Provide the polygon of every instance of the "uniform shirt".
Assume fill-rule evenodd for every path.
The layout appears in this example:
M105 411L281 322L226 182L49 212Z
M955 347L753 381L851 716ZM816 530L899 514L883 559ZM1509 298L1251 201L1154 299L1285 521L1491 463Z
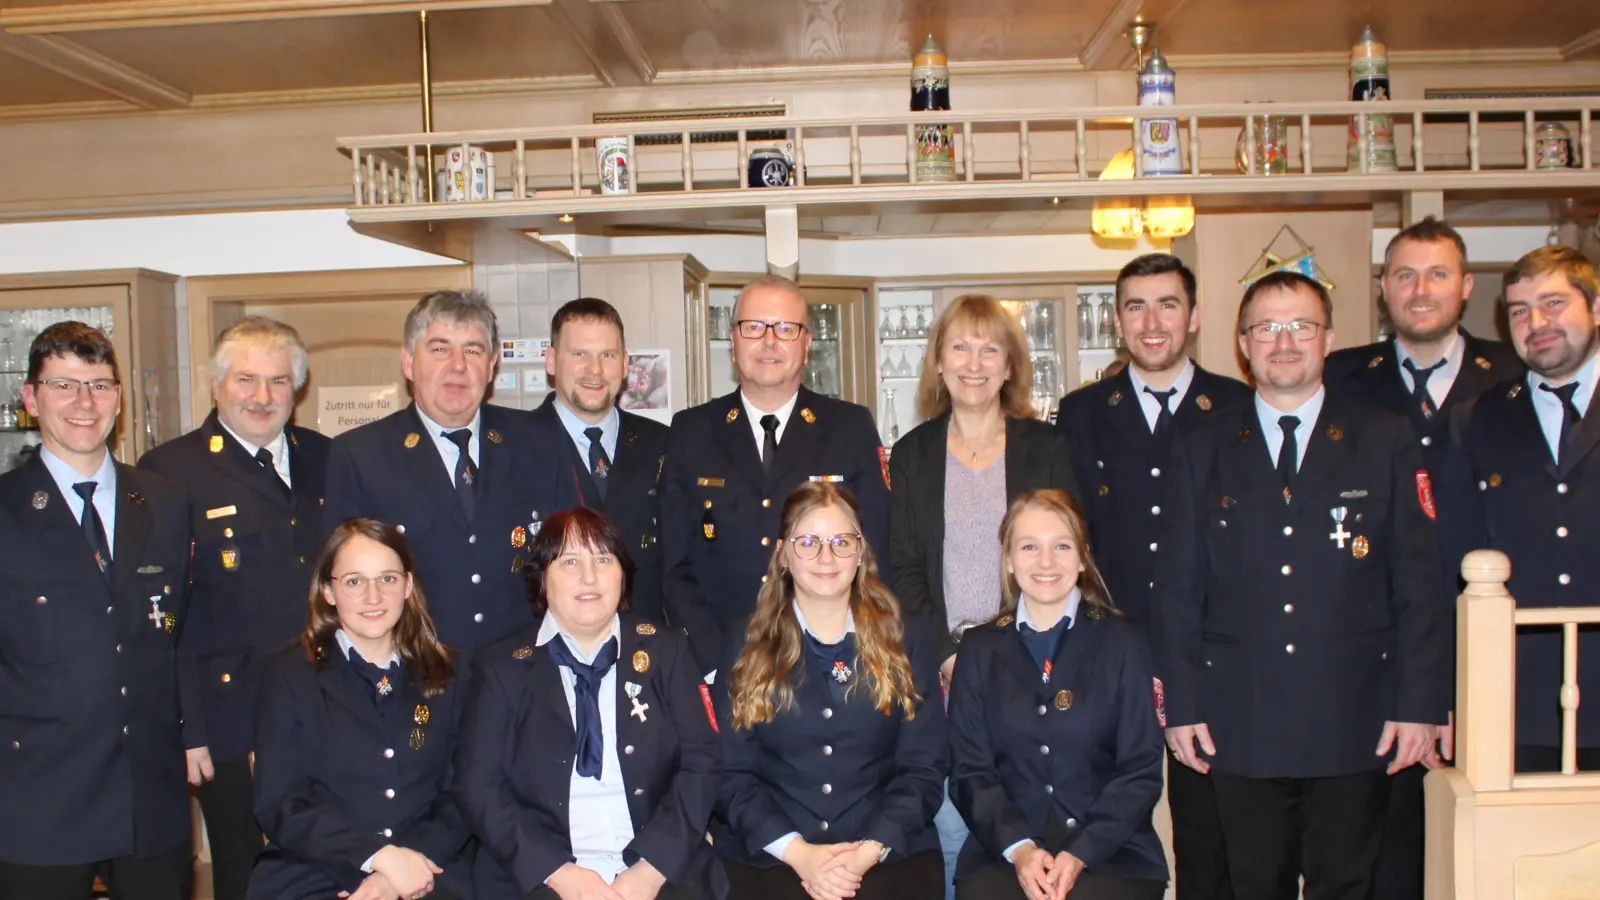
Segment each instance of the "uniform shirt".
M775 432L775 440L780 443L798 399L798 391L784 404L771 412L759 410L742 390L739 396L746 412L759 455L764 445L765 431L760 421L767 414L775 415L779 421ZM770 462L763 459L763 463Z
M1553 460L1559 460L1559 437L1564 415L1563 405L1559 396L1541 388L1541 384L1548 384L1553 388L1560 385L1530 370L1527 374L1531 400L1547 445L1551 450ZM1572 401L1580 416L1587 416L1595 391L1595 379L1597 371L1597 356L1591 356L1587 363L1562 384L1577 382L1578 387L1573 396ZM96 499L99 507L99 495L97 490Z
M1319 387L1316 393L1297 409L1290 411L1280 411L1268 404L1258 392L1255 397L1255 406L1271 459L1275 466L1285 439L1278 419L1285 415L1294 415L1300 420L1295 430L1297 448L1296 472L1302 463L1326 396L1324 387Z
M1466 338L1458 331L1443 358L1443 365L1432 372L1427 381L1427 388L1434 410L1442 409L1454 381L1459 373L1465 357L1466 347ZM1394 344L1400 371L1400 377L1408 392L1414 392L1414 379L1404 364L1412 358L1401 341L1396 340ZM1413 365L1420 369L1427 368L1419 362L1413 360Z
M287 449L287 442L285 433L281 429L276 438L265 447L272 455L274 469L284 484L292 488L293 486ZM226 424L219 415L217 422L226 433L241 445L250 456L254 457L261 447L246 440Z
M602 433L601 444L608 460L615 462L617 444L620 428L620 414L616 408L612 407L605 418L595 426L581 419L558 399L552 402L559 419L576 446L581 459L587 462L589 458L590 439L584 432L590 427L599 427Z
M598 695L604 749L601 778L597 780L577 775L577 759L575 754L570 778L569 833L571 848L577 865L595 872L609 884L628 867L623 858L623 850L635 837L617 750L616 694L617 666L613 665L603 678ZM545 614L535 642L540 648L559 635L577 659L585 664L592 664L597 653L609 640L620 640L619 619L614 613L609 633L586 654L571 637L561 630L553 615ZM575 677L571 669L561 665L562 683L572 721L576 723Z
M74 488L75 484L91 480L97 483L92 500L104 526L108 553L113 554L115 546L116 484L117 480L114 462L110 452L106 452L98 470L91 479L85 477L46 447L40 446L40 456L72 513L74 519L82 523L85 503Z
M1067 630L1071 630L1077 622L1077 612L1082 599L1081 590L1075 586L1067 598L1063 616L1067 621ZM1031 614L1027 599L1021 598L1016 607L1016 627L1019 632L1024 624L1033 629L1039 630ZM1012 862L1015 851L1024 844L1037 842L1029 838L1018 841L1006 848L1002 855L1007 862ZM1174 400L1181 398L1183 390L1187 389L1186 383ZM1176 408L1175 401L1171 407Z
M460 451L458 446L452 441L444 436L444 432L460 430L455 428L446 428L433 421L418 405L415 409L417 415L423 424L443 460L446 472L454 484L454 474ZM472 421L464 427L470 428L471 434L468 444L468 452L474 467L481 469L481 455L480 450L482 426L481 427L481 410L474 414Z
M1136 367L1129 365L1127 371L1134 390L1151 431L1154 432L1162 408L1159 399L1144 390L1149 384L1140 377ZM1168 400L1167 409L1175 415L1193 380L1196 367L1192 360L1188 360L1180 373L1170 387L1176 391Z
M800 832L792 831L767 844L764 849L768 853L781 861L784 853L792 841L800 837ZM797 600L792 602L792 608L802 630L819 641L822 640L812 630ZM852 611L847 609L845 628L845 634L854 634L856 630ZM802 654L808 652L802 647ZM791 401L790 408L794 405Z

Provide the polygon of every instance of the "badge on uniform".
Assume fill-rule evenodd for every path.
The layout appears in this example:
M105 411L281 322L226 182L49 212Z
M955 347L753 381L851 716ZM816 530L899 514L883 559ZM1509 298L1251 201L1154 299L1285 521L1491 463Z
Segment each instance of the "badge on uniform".
M240 567L239 550L232 548L220 550L220 555L221 563L225 570L230 572L235 571Z
M995 625L1002 628L1010 626L1014 621L1014 616L1007 614L1002 616L995 621Z
M705 512L702 519L701 526L704 539L709 542L716 540L716 524L711 511L712 503L709 499L704 502Z
M714 706L708 686L701 683L698 687L708 719L714 732L719 734L720 730L716 720Z
M232 516L237 514L237 509L236 505L228 505L221 507L213 508L206 510L205 515L208 520Z
M31 502L32 507L36 510L41 510L45 509L48 503L48 494L43 491L38 491L33 494Z
M145 498L139 493L135 491L129 491L127 496L129 501L136 507L143 507L145 504Z
M730 409L725 418L725 423L730 424L734 423L739 417L739 408L733 408L735 409Z
M636 634L643 636L650 636L657 633L657 629L653 624L647 623L640 623L636 625Z
M1427 516L1435 522L1437 518L1430 478L1426 470L1417 470L1415 475L1419 504Z
M1355 559L1364 559L1368 554L1370 550L1370 545L1368 539L1363 536L1357 536L1354 540L1352 547L1352 554Z
M1359 489L1341 492L1339 495L1341 499L1361 499L1368 497L1368 491Z
M378 695L384 697L391 695L393 691L393 685L386 673L379 680L375 686Z
M1238 444L1244 444L1248 442L1252 435L1252 431L1250 428L1246 428L1238 432L1237 439Z
M1123 398L1123 396L1119 389L1110 395L1108 399L1108 406L1114 407L1120 404Z
M1108 496L1109 492L1109 486L1105 484L1100 484L1097 490L1098 496L1103 497Z
M648 673L651 663L649 655L644 650L639 650L634 653L632 657L632 665L635 671L641 674Z
M424 704L419 704L414 708L413 719L416 726L411 730L409 745L414 750L422 750L425 744L425 735L421 727L428 724L431 714L428 706Z
M161 595L156 595L148 598L152 605L152 612L146 618L152 621L154 627L157 629L163 628L165 621L165 614L160 608L160 603L165 598Z
M406 449L413 449L420 443L420 435L414 432L407 434L404 440L404 445Z
M808 482L841 483L844 481L844 477L841 475L812 475L807 478Z
M725 479L721 478L705 477L700 477L695 480L698 487L706 487L721 488L725 486Z
M1201 411L1210 411L1212 408L1212 402L1207 395L1201 394L1196 397L1195 404Z
M224 438L220 435L214 435L209 438L208 446L209 452L214 454L222 452L224 445Z
M1154 704L1159 726L1163 728L1167 726L1167 719L1165 707L1164 685L1158 677L1153 677L1153 690Z
M833 667L830 676L837 684L848 684L853 673L851 669L847 664L840 660L834 660Z
M491 443L498 444L502 443L503 439L500 433L494 429L488 429L486 432L486 436Z
M630 716L637 717L642 724L648 720L645 714L649 709L649 704L642 704L638 699L642 691L642 686L633 682L627 682L625 686L626 692L631 701L632 705Z
M817 418L809 408L802 408L800 412L802 419L808 424L814 424Z
M1328 535L1329 539L1335 541L1337 548L1341 550L1345 549L1345 542L1351 538L1352 534L1344 529L1344 523L1348 513L1348 507L1341 506L1330 509L1330 514L1336 524L1335 531Z
M1488 371L1492 369L1492 365L1489 360L1481 356L1479 356L1474 358L1474 362L1481 370Z
M543 523L537 510L530 510L530 521L526 527L527 535L530 540L538 535Z
M1338 426L1330 426L1326 429L1326 433L1329 438L1334 441L1340 441L1343 439L1344 433Z
M1502 477L1497 473L1492 473L1487 480L1488 487L1493 488L1498 488L1502 483Z
M1054 706L1059 711L1067 711L1072 707L1073 701L1073 694L1071 690L1064 689L1057 692L1054 698Z
M512 659L521 660L529 658L533 653L533 649L529 646L525 645L516 649L512 653Z
M520 525L514 527L511 532L510 538L511 544L514 548L521 549L527 544L527 529Z
M887 448L880 446L877 450L882 477L886 488L892 490L889 463L889 452Z
M1367 366L1368 369L1373 369L1379 366L1382 362L1384 358L1381 354L1370 360Z

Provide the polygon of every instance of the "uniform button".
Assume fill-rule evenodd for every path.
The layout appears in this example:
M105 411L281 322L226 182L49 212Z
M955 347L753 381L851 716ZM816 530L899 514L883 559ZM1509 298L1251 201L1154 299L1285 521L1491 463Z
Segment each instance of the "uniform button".
M1219 520L1219 527L1226 529L1228 526L1228 520Z
M299 564L306 564L307 560L305 556L299 556Z
M1285 649L1287 654L1295 654L1295 646L1292 644L1287 644Z
M1037 709L1039 715L1043 716L1047 714L1047 706L1043 704L1040 704Z
M762 503L762 508L771 508L771 502L770 498L763 498Z
M1158 466L1150 470L1150 475L1153 477L1159 477L1161 474L1161 470Z
M633 755L635 749L633 745L626 745L623 751L625 755Z
M476 613L473 618L475 623L481 623L484 617L482 613Z
M120 654L122 650L122 644L118 643L115 648L116 652Z
M406 533L406 527L402 524L396 526L397 531L402 535Z
M1151 515L1160 515L1161 511L1160 506L1151 506Z
M1285 526L1282 530L1283 536L1292 536L1293 532L1293 526Z
M1075 818L1068 818L1065 823L1066 827L1071 828L1077 828L1077 823Z
M393 758L394 754L394 750L391 748L387 748L383 751L382 756L386 759Z
M1048 795L1053 795L1053 785L1048 785L1048 783L1045 787L1045 793Z
M831 745L825 745L822 749L823 755L827 756L831 756L833 753L833 749Z
M1280 570L1282 575L1288 576L1292 574L1292 565L1287 565L1282 566Z
M763 574L761 577L761 583L765 584L768 580L768 575Z
M1567 573L1561 573L1558 577L1558 582L1564 586L1571 584L1571 576Z
M120 689L121 696L126 697L127 695L127 690L126 686L122 686Z
M47 597L41 595L36 598L35 602L39 605L44 605L48 602Z
M386 838L392 837L392 829L386 828L382 831L382 835Z
M829 823L826 821L820 821L820 830L826 833L829 829Z
M122 729L122 732L125 736L129 734L129 727L125 725Z
M643 792L642 788L636 788L633 792L633 796L642 796L644 792Z
M1485 491L1487 488L1487 482L1480 480L1478 483L1478 489L1481 491Z
M832 791L831 784L824 783L821 788L821 792L825 795L831 795Z
M106 612L108 615L112 614L114 607L110 606L106 607Z
M1039 752L1043 755L1049 755L1051 749L1046 745L1041 745Z
M1097 460L1096 462L1097 468L1102 469L1104 468L1104 464L1103 460Z
M20 750L20 742L14 740L11 745L14 750Z
M1558 484L1556 489L1559 494L1566 494L1568 491L1568 486L1564 483Z
M481 583L481 574L474 573L470 579L473 584L477 584Z
M770 537L765 536L761 538L761 546L766 547L770 546L771 542Z
M227 673L223 673L220 677L220 681L225 684L231 683L231 674Z
M297 525L297 520L294 516L290 518L289 523L292 527Z
M1150 552L1156 552L1158 549L1158 543L1152 542L1149 546Z
M1386 651L1384 651L1381 655L1381 659L1386 661L1388 657L1388 655Z
M1421 438L1421 442L1422 446L1427 447L1431 446L1432 440L1430 436L1425 436Z
M385 789L384 796L389 799L393 799L395 795L395 790L391 788L392 789Z
M1556 536L1563 538L1568 536L1568 529L1564 526L1559 526L1556 530Z
M833 715L833 712L831 708L824 708L822 711L822 716L826 719L831 719Z
M1291 614L1294 612L1294 608L1293 604L1285 604L1283 609L1286 614Z
M476 544L476 535L469 535L468 542L470 544Z

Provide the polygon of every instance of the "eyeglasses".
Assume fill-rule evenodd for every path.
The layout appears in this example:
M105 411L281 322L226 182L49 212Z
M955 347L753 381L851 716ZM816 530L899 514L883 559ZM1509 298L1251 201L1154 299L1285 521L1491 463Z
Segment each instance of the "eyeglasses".
M1248 326L1245 330L1255 343L1267 344L1275 342L1280 332L1288 332L1294 342L1307 342L1315 339L1323 327L1321 323L1305 320L1296 320L1287 323L1265 322Z
M797 556L806 560L813 560L819 557L824 545L831 546L834 557L842 559L855 557L862 542L861 535L856 533L843 533L825 537L812 534L795 535L789 539Z
M356 599L366 596L369 585L374 585L381 596L392 597L402 592L405 584L404 574L400 572L388 571L370 577L352 573L341 576L336 576L333 582L333 588L336 595L348 599Z
M759 320L740 320L735 323L740 337L751 340L761 340L770 328L781 341L797 341L807 326L802 323L784 321L770 322Z
M41 380L34 383L42 392L51 397L61 399L74 399L79 396L83 388L87 387L93 399L105 399L115 396L120 386L120 382L114 379L97 379L86 381L63 377Z

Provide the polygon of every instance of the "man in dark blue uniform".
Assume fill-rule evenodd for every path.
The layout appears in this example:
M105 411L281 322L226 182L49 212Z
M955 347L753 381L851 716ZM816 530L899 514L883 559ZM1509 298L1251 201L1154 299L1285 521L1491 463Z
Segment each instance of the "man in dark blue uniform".
M740 389L674 416L662 486L663 593L668 621L687 630L696 659L707 673L717 666L726 627L750 614L778 537L781 512L787 493L806 481L827 481L846 485L858 498L865 537L876 553L887 549L888 467L872 415L859 405L826 397L800 386L810 341L804 296L791 280L765 275L743 288L736 302L731 340Z
M1304 876L1306 896L1359 900L1370 896L1387 805L1389 775L1430 757L1449 709L1451 677L1448 604L1439 566L1432 487L1416 441L1401 417L1324 391L1320 376L1331 342L1332 301L1324 287L1300 274L1280 272L1261 278L1246 291L1239 313L1239 342L1258 387L1252 402L1195 426L1177 447L1174 488L1156 564L1153 630L1166 703L1167 742L1178 762L1212 778L1235 895L1244 900L1293 900Z
M1513 344L1530 371L1525 376L1500 384L1476 399L1459 428L1486 517L1486 546L1506 552L1513 566L1508 587L1520 608L1592 605L1600 582L1600 527L1594 525L1600 502L1600 417L1594 409L1600 303L1600 278L1593 263L1569 247L1543 247L1523 257L1504 276L1504 298ZM1519 628L1517 641L1516 766L1519 771L1560 771L1562 642L1560 627ZM1580 704L1577 740L1580 769L1600 768L1600 706ZM1587 626L1579 631L1579 660L1600 657L1600 634ZM1579 664L1579 686L1600 697L1600 668Z
M527 543L552 510L578 505L578 498L561 462L565 437L525 412L483 403L497 361L498 327L485 297L475 292L441 291L424 296L407 316L401 362L415 402L407 408L339 436L333 443L328 466L324 523L326 531L349 517L364 516L390 522L406 534L418 557L418 574L442 641L469 656L474 649L532 620L521 571Z
M1114 604L1141 626L1149 622L1152 570L1159 548L1160 515L1173 482L1171 464L1174 439L1199 421L1220 415L1247 401L1251 392L1242 382L1201 369L1187 354L1188 337L1199 329L1195 275L1174 255L1157 253L1140 256L1122 268L1116 283L1117 325L1132 359L1121 371L1069 394L1061 400L1056 423L1069 440L1092 531L1094 554ZM1175 764L1168 772L1169 803L1172 814L1176 878L1183 900L1231 899L1232 895L1210 779Z
M189 617L179 651L199 693L186 704L185 741L198 751L198 789L212 855L215 900L242 900L263 839L253 813L251 765L261 665L275 651L306 628L310 570L321 551L323 484L329 440L317 432L287 424L308 374L308 353L294 328L264 317L248 317L220 334L211 368L215 408L199 428L144 455L139 466L185 485L190 501L190 528L195 540Z
M40 453L0 479L0 799L0 897L87 900L98 875L119 900L188 900L192 878L191 832L175 645L185 622L190 544L188 505L180 485L114 461L106 446L123 400L113 346L102 333L75 321L46 327L32 343L22 401L39 423Z
M629 609L647 618L662 622L660 533L658 484L665 460L668 431L667 425L617 408L616 401L628 369L624 325L614 306L599 298L580 298L563 305L552 318L546 369L553 393L533 416L571 439L563 443L566 470L584 505L606 514L628 542L628 552L636 567Z
M1368 404L1388 408L1406 418L1421 447L1424 464L1435 488L1443 582L1450 597L1460 592L1460 563L1465 554L1481 546L1482 519L1471 480L1462 475L1464 461L1448 432L1452 412L1493 385L1522 372L1522 365L1509 345L1469 335L1459 324L1474 278L1466 269L1466 246L1459 234L1445 222L1429 217L1397 233L1386 248L1381 295L1396 333L1392 339L1333 352L1327 360L1325 379L1329 390ZM1426 766L1413 766L1393 776L1376 884L1375 900L1418 900L1422 897L1424 832L1423 783Z

